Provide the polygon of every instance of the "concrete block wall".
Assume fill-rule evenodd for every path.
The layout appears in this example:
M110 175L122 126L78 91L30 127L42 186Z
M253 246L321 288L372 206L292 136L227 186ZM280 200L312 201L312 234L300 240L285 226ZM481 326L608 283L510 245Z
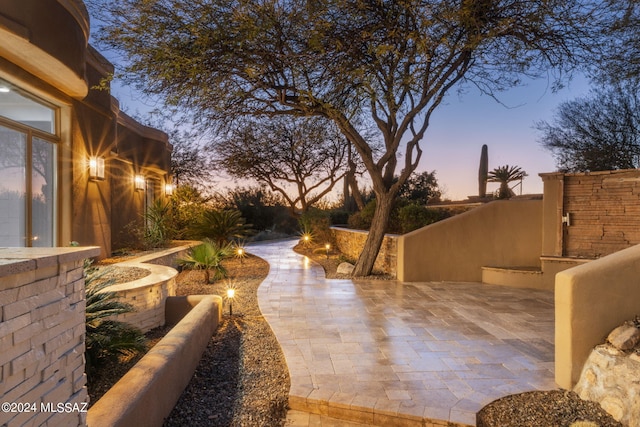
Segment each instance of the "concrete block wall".
M626 171L608 171L585 174L565 174L564 179L564 189L563 212L570 214L570 226L565 226L564 237L564 256L576 257L598 258L640 243L640 170L628 170Z
M348 257L354 260L358 259L363 248L368 235L367 231L348 229L337 227L331 227L338 250ZM398 236L389 234L385 236L379 253L373 268L374 272L388 274L394 277L397 275L397 244Z
M0 248L0 350L0 425L8 427L28 425L62 426L81 426L85 424L87 396L84 358L85 314L83 259L98 255L100 251L98 247L86 248Z

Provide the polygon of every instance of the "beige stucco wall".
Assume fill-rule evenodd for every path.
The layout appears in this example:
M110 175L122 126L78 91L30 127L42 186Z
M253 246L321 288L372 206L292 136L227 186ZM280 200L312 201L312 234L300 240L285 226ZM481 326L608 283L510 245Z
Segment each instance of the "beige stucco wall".
M59 109L59 138L56 144L58 157L57 180L57 246L67 246L72 241L101 247L100 258L108 256L123 231L124 225L140 220L144 211L144 192L133 191L133 175L142 174L156 182L157 197L163 196L162 189L169 179L171 149L167 135L160 131L142 125L120 111L118 103L107 90L94 89L105 78L113 73L113 65L88 44L89 28L89 16L82 0L3 0L0 13L0 77L22 90ZM90 156L104 157L107 175L105 180L90 180L88 174L88 161ZM118 173L126 168L126 174L110 176L109 172L116 169Z
M609 332L626 320L631 319L640 314L640 287L637 282L640 275L640 244L607 256L561 272L556 275L555 298L555 370L556 382L563 388L571 389L577 382L587 357L594 346L603 342Z
M538 266L542 243L542 200L509 200L491 202L467 212L430 225L399 237L398 242L398 279L405 282L420 281L481 281L482 276L481 266Z

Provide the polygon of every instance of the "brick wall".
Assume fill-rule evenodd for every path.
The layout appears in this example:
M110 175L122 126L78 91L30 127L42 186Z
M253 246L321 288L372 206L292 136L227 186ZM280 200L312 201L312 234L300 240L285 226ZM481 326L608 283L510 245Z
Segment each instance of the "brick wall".
M354 261L358 259L363 248L368 234L368 232L364 231L348 229L336 227L331 228L338 249L345 255ZM384 273L396 277L397 271L397 235L385 235L381 248L373 268L374 272L379 273Z
M83 406L88 399L84 366L85 308L83 266L83 258L99 255L99 248L0 248L0 402L5 405L0 412L0 425L8 427L27 425L72 426L84 425L86 417Z
M563 212L570 214L570 226L564 226L564 255L569 256L593 258L606 255L640 243L640 171L636 170L612 171L585 174L568 174L564 176Z

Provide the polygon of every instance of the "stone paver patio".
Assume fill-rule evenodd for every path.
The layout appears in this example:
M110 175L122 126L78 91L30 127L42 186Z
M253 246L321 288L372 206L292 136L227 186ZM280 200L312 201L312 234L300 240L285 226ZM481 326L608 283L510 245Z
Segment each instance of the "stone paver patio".
M314 420L313 425L335 425L304 413L318 414L367 424L384 425L444 425L448 422L475 426L475 413L489 402L506 395L527 391L554 389L554 313L552 292L468 283L433 282L425 283L404 283L375 280L325 280L323 268L291 250L296 242L290 240L251 246L249 251L269 262L271 271L258 290L260 308L282 346L291 377L290 406L292 410L288 425L311 425L299 420Z

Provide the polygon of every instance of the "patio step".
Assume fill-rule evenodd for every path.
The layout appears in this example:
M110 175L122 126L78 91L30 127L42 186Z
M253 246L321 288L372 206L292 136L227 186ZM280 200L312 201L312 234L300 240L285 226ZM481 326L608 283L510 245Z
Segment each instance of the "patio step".
M541 268L536 266L513 266L507 267L485 266L482 269L482 283L494 285L498 285L522 288L528 288L543 289L543 281L542 279L543 273Z

